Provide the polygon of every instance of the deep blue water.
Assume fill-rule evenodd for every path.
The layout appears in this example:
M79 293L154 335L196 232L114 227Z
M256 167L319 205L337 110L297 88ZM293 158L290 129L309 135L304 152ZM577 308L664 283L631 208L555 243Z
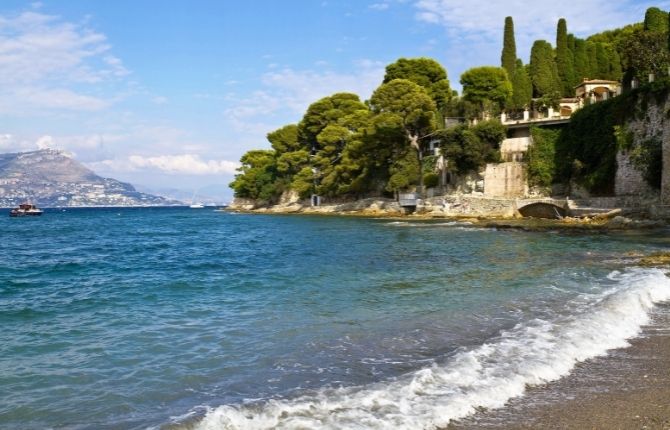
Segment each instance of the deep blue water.
M668 249L667 232L585 235L499 231L446 222L427 223L332 217L244 215L180 208L153 209L88 209L48 210L42 217L13 219L0 212L0 429L102 429L158 427L172 423L203 428L432 428L479 406L496 407L500 401L519 394L527 383L542 383L564 375L576 361L600 354L634 336L654 303L668 299L670 287L661 271L635 269L629 254ZM609 330L615 334L601 339L599 332Z

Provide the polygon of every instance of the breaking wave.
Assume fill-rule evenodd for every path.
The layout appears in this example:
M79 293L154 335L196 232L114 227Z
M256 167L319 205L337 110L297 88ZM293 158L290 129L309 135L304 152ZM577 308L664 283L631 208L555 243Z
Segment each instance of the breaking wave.
M614 271L607 278L613 287L601 293L582 296L569 315L558 316L552 320L535 319L518 325L474 349L458 352L447 361L394 379L365 386L321 390L312 395L289 399L278 399L241 405L226 405L210 409L194 427L202 430L241 429L428 429L445 426L452 420L462 418L481 408L500 408L510 399L523 394L527 385L537 385L556 380L568 374L578 362L606 354L608 350L628 346L627 340L639 334L641 327L650 321L650 312L655 303L670 300L670 279L659 269L635 269L622 272Z

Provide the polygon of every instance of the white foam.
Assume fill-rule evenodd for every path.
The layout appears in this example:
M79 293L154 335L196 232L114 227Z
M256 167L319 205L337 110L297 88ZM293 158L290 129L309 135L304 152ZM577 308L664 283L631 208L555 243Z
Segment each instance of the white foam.
M488 343L471 350L459 353L443 365L426 368L392 381L354 388L322 390L312 397L306 396L289 400L274 400L252 405L223 406L210 410L196 428L209 430L234 429L427 429L446 426L450 421L467 416L480 407L501 408L510 398L522 395L527 385L543 384L567 375L577 362L604 354L611 349L627 346L627 340L639 334L641 327L649 322L649 313L655 303L670 300L670 279L659 269L632 269L625 272L613 272L609 277L614 287L600 294L591 296L570 316L563 316L554 321L535 320L517 326Z

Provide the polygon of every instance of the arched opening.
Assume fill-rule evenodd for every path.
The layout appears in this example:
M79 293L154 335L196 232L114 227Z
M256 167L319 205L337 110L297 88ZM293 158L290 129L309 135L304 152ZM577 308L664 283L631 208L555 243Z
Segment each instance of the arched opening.
M560 112L560 116L564 117L571 116L571 115L573 112L572 108L568 106L561 106Z

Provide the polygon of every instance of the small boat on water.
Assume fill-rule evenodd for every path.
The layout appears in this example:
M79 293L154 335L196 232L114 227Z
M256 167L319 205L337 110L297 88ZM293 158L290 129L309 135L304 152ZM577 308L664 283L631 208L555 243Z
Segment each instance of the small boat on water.
M18 208L15 208L10 211L10 217L33 216L38 216L42 215L43 211L32 204L28 203L20 204Z
M191 204L189 207L193 209L200 209L204 208L204 205L199 203L193 203L195 204Z

